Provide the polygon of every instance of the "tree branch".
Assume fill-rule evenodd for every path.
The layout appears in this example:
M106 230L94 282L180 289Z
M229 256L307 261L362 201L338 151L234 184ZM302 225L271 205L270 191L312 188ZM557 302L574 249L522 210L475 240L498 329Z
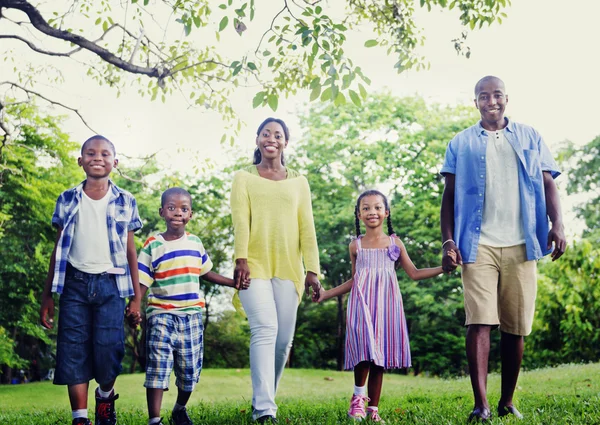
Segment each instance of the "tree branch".
M32 24L36 29L50 37L63 40L74 44L97 55L106 62L116 67L131 73L144 75L161 80L169 76L170 70L166 68L150 67L144 67L135 65L120 58L108 50L81 36L70 32L54 28L45 20L37 9L27 1L23 0L0 0L0 7L19 10L25 13L29 18Z
M29 48L36 52L47 55L52 56L57 56L61 57L70 56L71 53L67 53L55 52L47 51L37 47L31 42L19 36L13 35L0 35L0 39L14 39L19 40L23 42L29 46Z
M86 121L78 110L65 105L59 102L50 99L39 93L32 90L26 88L16 83L9 81L0 82L0 86L3 85L8 85L12 88L17 88L21 90L29 95L33 95L38 97L50 103L51 104L59 106L63 108L71 111L78 115L78 116L85 126L94 133L97 133Z

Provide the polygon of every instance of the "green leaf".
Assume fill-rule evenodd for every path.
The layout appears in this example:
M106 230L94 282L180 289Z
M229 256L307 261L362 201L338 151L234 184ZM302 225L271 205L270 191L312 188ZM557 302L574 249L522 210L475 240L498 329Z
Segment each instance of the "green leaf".
M274 94L269 94L267 98L267 102L270 108L274 111L276 111L278 106L278 97Z
M223 134L220 141L220 144L223 144L225 142L227 135L225 134Z
M322 7L321 6L317 6L315 9L315 14L317 15L321 14L322 10Z
M365 88L362 84L358 84L360 94L363 99L366 99L368 94Z
M224 10L225 9L227 8L227 5L225 4L220 4L218 7Z
M198 29L201 25L201 20L199 16L194 16L193 19L195 25Z
M95 22L95 25L99 25L101 23L102 19L100 16Z
M321 93L321 87L322 86L318 85L312 89L310 96L310 100L311 102L317 99Z
M378 45L378 41L374 39L372 39L365 42L364 46L368 48L373 47Z
M358 94L353 90L349 90L349 95L351 100L356 106L360 107L362 103L360 98Z
M265 92L261 91L262 92L258 92L253 99L253 108L257 108L258 106L262 105L264 100L265 94Z
M227 16L224 16L221 20L219 24L219 32L223 31L226 27L228 23L229 19Z
M336 106L340 106L346 103L346 99L343 93L340 90L337 95L335 99L334 104Z
M248 68L254 71L258 70L257 69L256 65L252 62L248 62L247 64Z
M314 90L316 87L320 87L320 77L314 77L309 86L310 88Z
M108 21L104 21L102 25L103 31L106 32L108 28L109 24Z
M321 96L321 101L326 101L330 100L332 95L332 91L331 87L327 87L322 93Z

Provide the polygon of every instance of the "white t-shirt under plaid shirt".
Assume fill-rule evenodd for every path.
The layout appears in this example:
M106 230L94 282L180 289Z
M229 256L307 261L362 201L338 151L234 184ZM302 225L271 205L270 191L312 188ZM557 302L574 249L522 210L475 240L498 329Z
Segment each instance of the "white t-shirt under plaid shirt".
M150 237L145 243L138 257L139 276L140 284L149 287L148 294L148 306L146 312L147 317L162 313L168 313L180 315L193 314L200 312L205 303L199 292L199 277L212 270L212 262L205 250L200 239L196 236L186 232L179 240L167 241L159 234Z
M135 199L133 195L117 186L109 180L109 197L106 216L106 222L110 253L114 267L124 269L124 274L115 274L116 283L121 297L129 297L134 295L133 287L127 257L127 250L128 232L142 228L142 223L140 219ZM69 255L75 234L75 224L79 217L79 213L85 181L76 186L62 193L58 198L52 220L52 225L62 230L56 248L54 277L52 284L52 292L62 293L64 286L65 277ZM94 244L94 240L90 240L86 243Z

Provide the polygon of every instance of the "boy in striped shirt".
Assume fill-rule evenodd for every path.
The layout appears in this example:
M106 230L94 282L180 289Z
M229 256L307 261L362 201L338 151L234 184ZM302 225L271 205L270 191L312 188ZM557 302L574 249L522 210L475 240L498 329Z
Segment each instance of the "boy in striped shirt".
M192 216L192 196L184 189L176 187L166 190L162 195L159 213L166 223L167 231L148 238L139 254L138 263L142 298L148 291L148 306L146 311L147 325L146 331L147 361L146 379L149 425L162 424L160 413L163 392L168 389L171 370L175 370L178 392L177 399L169 422L174 425L189 425L193 424L186 411L186 405L199 378L202 366L203 348L203 326L201 310L205 303L199 292L199 277L213 283L234 287L234 281L211 271L212 263L199 238L185 231L185 227ZM241 289L248 288L246 281Z

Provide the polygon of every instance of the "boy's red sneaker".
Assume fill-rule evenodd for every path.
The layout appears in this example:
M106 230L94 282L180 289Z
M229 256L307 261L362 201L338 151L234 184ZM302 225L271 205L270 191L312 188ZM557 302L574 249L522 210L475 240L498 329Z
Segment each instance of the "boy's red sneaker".
M111 396L106 398L99 397L97 390L95 394L96 398L95 421L95 425L117 425L117 420L115 408L115 402L119 397L119 395L113 392Z

